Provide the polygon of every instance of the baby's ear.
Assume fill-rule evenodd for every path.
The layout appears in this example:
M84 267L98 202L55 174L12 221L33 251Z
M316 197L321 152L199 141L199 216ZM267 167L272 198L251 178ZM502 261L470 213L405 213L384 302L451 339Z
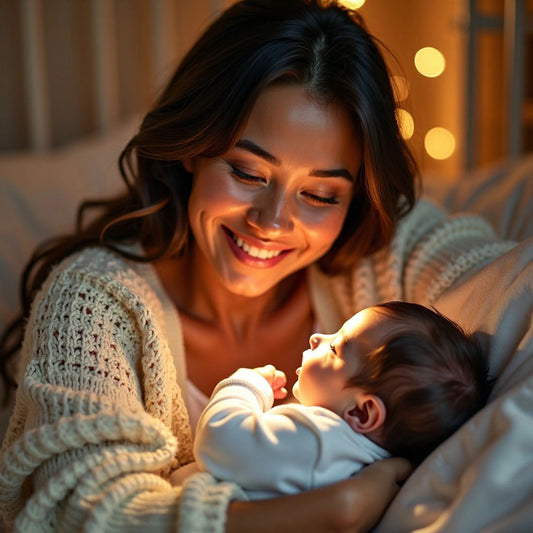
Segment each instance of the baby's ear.
M192 158L188 158L182 160L183 167L190 173L193 173L194 171L194 161Z
M386 409L382 400L376 395L368 393L360 393L354 396L354 402L343 411L343 418L350 426L354 431L363 434L372 432L382 427L385 421L386 415Z

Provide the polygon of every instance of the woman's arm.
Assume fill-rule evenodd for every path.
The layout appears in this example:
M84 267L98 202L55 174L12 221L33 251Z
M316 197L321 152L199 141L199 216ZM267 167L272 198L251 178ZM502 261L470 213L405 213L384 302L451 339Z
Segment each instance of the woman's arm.
M16 531L44 530L127 531L176 531L182 507L182 491L166 482L166 472L177 465L177 452L183 464L192 458L185 408L182 400L176 396L177 388L171 355L158 326L160 320L153 294L147 294L147 286L117 258L103 251L88 250L62 264L45 285L33 305L22 352L25 370L17 395L15 408L0 456L0 512ZM223 531L228 494L210 494L209 504L219 504L220 514L207 514L207 526ZM201 492L191 496L201 506L205 494Z
M226 529L227 533L247 533L251 531L255 533L291 533L298 531L353 533L360 533L368 531L377 523L392 499L399 490L401 482L405 480L412 470L406 459L392 458L376 462L366 467L354 477L322 488L290 496L251 502L232 502L229 507Z

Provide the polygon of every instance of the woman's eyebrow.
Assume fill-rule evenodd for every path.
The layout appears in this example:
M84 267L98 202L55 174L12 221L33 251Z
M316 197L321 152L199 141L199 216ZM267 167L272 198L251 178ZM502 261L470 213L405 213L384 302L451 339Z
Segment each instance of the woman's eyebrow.
M271 154L262 148L252 141L245 139L241 139L236 143L236 147L244 149L276 166L281 166L281 161L275 156Z
M352 175L348 170L344 168L339 168L341 169L321 170L317 169L313 169L309 174L310 176L317 177L343 177L350 181L350 182L354 182L354 179Z
M248 151L257 156L278 167L283 163L275 156L262 148L252 141L245 139L241 139L234 145L237 147ZM348 170L344 168L334 169L326 170L314 169L310 171L309 176L316 177L343 177L352 182L354 182L354 178Z

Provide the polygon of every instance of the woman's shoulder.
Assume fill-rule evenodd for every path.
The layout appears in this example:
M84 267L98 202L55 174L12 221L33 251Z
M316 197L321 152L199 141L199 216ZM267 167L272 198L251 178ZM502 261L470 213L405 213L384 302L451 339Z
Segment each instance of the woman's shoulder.
M452 235L457 235L457 230L471 231L492 239L496 239L496 235L490 223L484 218L476 213L465 211L455 212L451 213L424 197L419 199L411 211L399 222L395 238L410 236L412 241L420 240L434 233L438 232Z
M60 275L70 273L75 273L89 275L117 277L134 274L135 270L132 266L132 262L123 257L116 252L106 248L95 246L91 246L76 252L66 257L53 268L52 273L56 275Z
M65 258L52 269L50 277L80 278L85 278L99 280L103 283L116 282L127 286L146 285L147 283L142 273L140 264L119 254L119 253L106 248L94 246L85 248Z
M470 212L449 213L426 200L421 199L410 214L399 224L397 232L389 248L376 256L397 272L398 286L402 287L402 296L414 301L430 305L447 289L466 273L478 270L513 247L516 243L499 239L489 221L478 215Z
M147 273L148 266L137 263L122 256L118 253L102 247L88 247L69 256L53 267L47 279L41 288L36 299L51 298L62 299L66 297L73 301L78 298L85 299L89 298L104 301L120 302L137 308L157 305L158 299L149 281L150 277Z
M501 241L496 235L490 224L480 216L470 213L458 213L450 215L446 211L422 198L400 222L393 238L389 245L370 256L361 259L353 269L332 276L321 272L316 265L309 269L314 308L320 320L329 330L334 331L348 317L359 310L382 301L407 299L428 305L433 303L440 294L468 271L475 271L513 247L514 243Z

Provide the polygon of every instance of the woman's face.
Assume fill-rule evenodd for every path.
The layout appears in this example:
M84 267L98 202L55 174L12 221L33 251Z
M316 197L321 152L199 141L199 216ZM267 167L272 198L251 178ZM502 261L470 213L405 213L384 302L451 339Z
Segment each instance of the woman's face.
M189 219L197 248L215 270L220 280L230 292L246 296L262 295L289 275L315 262L327 252L339 234L349 207L362 158L361 143L347 111L336 105L323 105L308 96L302 87L292 85L276 85L268 88L259 96L237 143L227 152L216 158L198 158L185 162L186 168L195 175L189 203Z

